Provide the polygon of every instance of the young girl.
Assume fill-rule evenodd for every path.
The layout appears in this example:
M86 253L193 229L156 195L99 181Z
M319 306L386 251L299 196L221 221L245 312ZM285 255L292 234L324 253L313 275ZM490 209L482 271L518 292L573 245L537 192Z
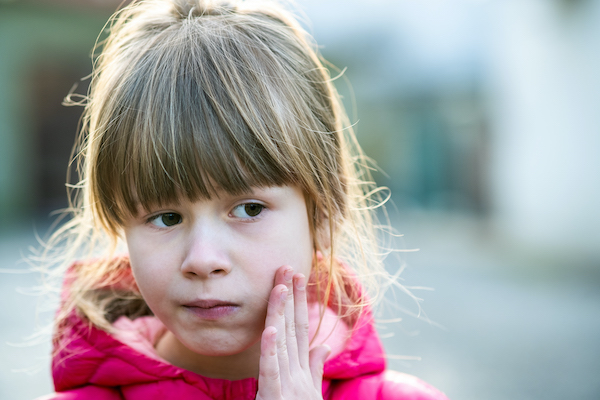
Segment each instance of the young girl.
M365 164L328 74L307 35L291 15L276 4L198 0L137 0L116 14L107 28L108 35L96 60L76 155L82 177L71 220L52 237L49 251L62 252L64 282L54 337L53 374L56 392L45 399L412 399L447 399L443 394L415 377L386 370L384 352L374 328L364 278L387 277L380 261L371 213L377 202Z

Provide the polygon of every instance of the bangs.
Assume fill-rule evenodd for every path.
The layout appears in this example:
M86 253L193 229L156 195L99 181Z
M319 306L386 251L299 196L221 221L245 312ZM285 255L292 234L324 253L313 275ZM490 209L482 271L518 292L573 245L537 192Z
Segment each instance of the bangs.
M136 73L122 80L114 96L116 107L104 136L97 165L97 178L101 202L119 225L127 215L135 215L140 205L144 208L175 202L183 196L189 200L208 199L220 189L232 194L248 192L252 187L300 184L292 165L286 162L298 157L286 157L285 139L294 123L284 110L291 108L274 89L282 85L266 67L273 61L256 51L256 44L239 46L239 40L222 36L216 46L205 46L194 29L182 29L175 38L157 38L129 69ZM242 65L250 54L255 59L251 64ZM144 82L134 77L149 77ZM256 70L261 65L265 70Z
M146 21L144 28L135 26L128 32L126 23L105 48L99 61L98 74L92 83L89 145L88 174L91 188L89 202L104 225L115 233L128 216L136 215L140 206L147 210L155 206L178 202L183 198L193 201L212 198L219 190L236 195L250 191L252 187L297 185L318 204L334 204L341 214L345 206L345 175L340 161L342 134L332 103L332 92L327 72L314 54L305 52L308 44L290 27L267 15L238 13L184 18L180 16L157 25Z
M139 108L148 112L133 111L131 117L132 129L122 136L127 140L122 160L123 166L111 175L121 172L121 177L111 181L120 183L114 196L117 203L122 202L130 213L139 205L147 209L153 206L175 202L182 196L188 200L209 199L220 190L236 195L247 192L253 187L298 184L289 167L272 155L273 149L256 138L256 126L250 126L241 113L220 87L208 87L205 82L199 82L184 69L176 78L175 90L168 90L169 79L157 81L157 87L147 89ZM271 130L267 127L257 127L262 130ZM156 95L163 92L166 96Z

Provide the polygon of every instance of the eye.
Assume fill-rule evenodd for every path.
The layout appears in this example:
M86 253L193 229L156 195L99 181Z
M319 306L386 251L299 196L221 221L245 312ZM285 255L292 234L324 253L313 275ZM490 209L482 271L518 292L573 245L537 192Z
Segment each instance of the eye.
M247 204L242 204L235 207L232 212L233 215L238 218L250 218L258 216L262 212L265 207L263 205L256 203L245 203Z
M180 214L174 213L163 213L151 218L149 222L158 227L170 227L182 223L182 218Z

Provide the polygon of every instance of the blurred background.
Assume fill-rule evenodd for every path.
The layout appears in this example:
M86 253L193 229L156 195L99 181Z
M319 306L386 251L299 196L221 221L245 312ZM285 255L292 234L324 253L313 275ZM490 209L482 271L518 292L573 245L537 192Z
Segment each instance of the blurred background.
M443 390L452 399L480 400L511 399L600 399L600 85L600 0L297 0L325 57L346 73L337 82L364 149L385 173L377 174L378 183L392 188L393 200L389 207L392 224L403 235L402 248L421 250L401 254L403 283L422 299L418 305L405 295L392 300L403 313L388 305L382 309L381 320L402 316L402 322L380 323L392 368L419 376ZM119 0L0 0L0 274L0 399L30 399L52 391L49 369L49 337L29 343L36 326L48 324L52 313L36 315L37 299L26 292L39 281L20 260L35 241L34 233L44 236L51 221L50 212L65 205L65 174L81 108L61 106L61 101L76 83L78 93L86 92L87 82L80 80L91 71L90 51L101 28ZM390 268L398 268L398 261L390 258Z

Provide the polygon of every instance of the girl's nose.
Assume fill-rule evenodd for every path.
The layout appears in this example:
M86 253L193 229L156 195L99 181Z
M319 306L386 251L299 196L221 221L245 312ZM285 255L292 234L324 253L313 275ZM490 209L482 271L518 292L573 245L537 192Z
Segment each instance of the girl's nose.
M190 234L188 238L187 250L181 268L182 273L187 277L205 279L220 277L229 274L232 266L227 249L228 240L223 237L223 233L206 227L200 227Z

